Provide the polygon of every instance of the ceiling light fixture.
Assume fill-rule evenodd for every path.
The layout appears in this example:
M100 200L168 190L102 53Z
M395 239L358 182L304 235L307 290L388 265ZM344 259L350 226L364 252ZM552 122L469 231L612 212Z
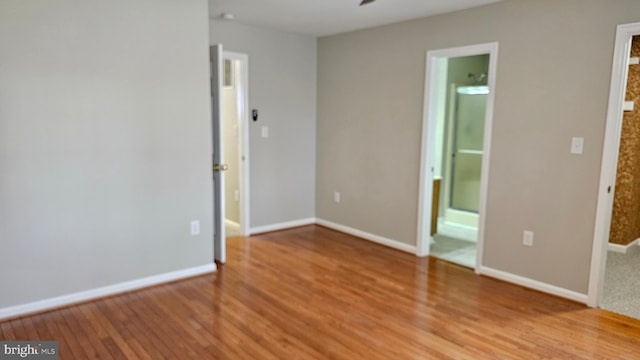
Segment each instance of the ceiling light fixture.
M221 18L225 20L229 20L230 21L235 19L235 16L233 14L227 13L222 13L221 16Z
M375 1L376 0L362 0L360 4L358 5L361 6L366 5L371 3Z

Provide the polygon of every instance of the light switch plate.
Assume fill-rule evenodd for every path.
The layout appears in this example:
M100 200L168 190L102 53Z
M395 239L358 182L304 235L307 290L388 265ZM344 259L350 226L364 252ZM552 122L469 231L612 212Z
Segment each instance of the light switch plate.
M571 147L571 154L582 154L583 152L584 142L584 138L580 137L574 137L572 138Z
M191 236L195 236L200 234L200 224L199 220L192 220L190 224L190 232Z
M534 233L533 232L528 230L524 230L523 233L523 242L522 240L523 245L528 246L533 246L534 237Z
M264 138L268 138L269 136L269 130L268 126L262 126L261 129L261 137Z

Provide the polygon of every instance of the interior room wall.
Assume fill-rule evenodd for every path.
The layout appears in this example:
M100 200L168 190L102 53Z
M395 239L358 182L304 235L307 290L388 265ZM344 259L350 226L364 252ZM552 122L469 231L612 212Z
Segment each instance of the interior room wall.
M583 294L587 292L600 168L616 25L640 21L640 2L633 0L561 0L518 1L512 0L472 9L365 30L320 38L318 46L318 148L316 209L317 217L408 244L416 244L421 135L426 51L495 41L499 43L497 79L492 136L483 265L491 268ZM585 149L582 155L570 155L571 136L585 137ZM525 248L522 243L523 230L534 231L534 246ZM342 191L342 203L336 204L331 199L335 190Z
M611 224L609 242L621 245L627 245L640 237L640 65L630 65L627 81L626 101L635 101L634 111L624 111L620 142L619 155L616 177L616 183ZM635 36L632 42L631 57L640 57L640 36Z
M21 304L212 263L213 257L210 102L207 0L56 0L5 0L0 3L0 215L0 308ZM190 236L190 220L200 220L201 235Z
M231 75L234 79L231 83L231 87L224 87L222 93L222 112L223 128L224 150L224 162L228 165L228 169L225 173L225 215L226 219L239 224L240 220L240 203L235 197L236 192L240 190L240 174L239 147L240 139L239 135L238 82L238 78L237 73L239 64L237 61L231 60L232 70Z
M249 60L249 108L259 110L258 122L251 121L249 132L250 142L250 214L251 228L315 217L316 103L316 77L317 43L316 38L277 30L255 27L228 21L211 21L211 44L222 43L225 50L248 54ZM261 126L269 126L269 138L261 137Z

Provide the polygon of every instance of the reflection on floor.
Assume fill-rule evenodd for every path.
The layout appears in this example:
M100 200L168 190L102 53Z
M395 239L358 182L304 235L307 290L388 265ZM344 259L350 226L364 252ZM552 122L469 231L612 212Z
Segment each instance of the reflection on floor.
M640 247L634 246L625 254L608 251L603 296L601 306L603 309L624 315L640 319Z
M436 257L464 266L472 268L475 268L476 262L476 243L463 240L456 239L442 235L436 234L430 248L430 255Z

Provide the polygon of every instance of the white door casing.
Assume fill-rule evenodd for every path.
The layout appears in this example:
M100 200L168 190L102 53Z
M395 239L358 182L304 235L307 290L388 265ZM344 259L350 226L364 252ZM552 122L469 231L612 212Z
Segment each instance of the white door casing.
M491 89L486 99L485 122L483 140L483 153L479 206L478 234L476 268L476 273L480 272L482 265L483 250L489 177L489 165L494 103L496 88L496 81L498 46L497 42L437 50L428 51L426 64L422 135L420 181L416 256L425 256L429 255L431 212L435 157L431 147L435 140L435 133L438 116L438 92L442 74L437 71L442 59L456 57L490 54L487 86Z

